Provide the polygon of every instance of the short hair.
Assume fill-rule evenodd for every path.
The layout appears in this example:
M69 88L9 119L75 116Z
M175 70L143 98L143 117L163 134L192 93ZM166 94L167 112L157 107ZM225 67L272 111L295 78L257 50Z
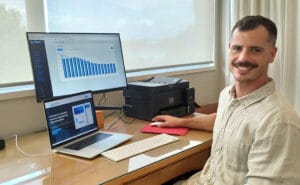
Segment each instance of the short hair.
M274 46L276 44L277 34L277 28L275 23L271 20L265 17L258 15L254 16L246 16L239 20L237 22L233 28L232 27L231 36L236 29L237 29L240 31L249 31L254 29L258 27L258 26L262 26L265 27L268 32L269 38L270 44L271 42Z

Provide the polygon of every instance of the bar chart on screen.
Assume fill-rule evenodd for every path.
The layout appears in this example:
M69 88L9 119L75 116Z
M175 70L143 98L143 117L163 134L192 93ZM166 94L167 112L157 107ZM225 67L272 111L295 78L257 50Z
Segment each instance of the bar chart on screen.
M69 78L77 78L93 76L105 75L109 74L113 74L117 72L115 63L101 63L87 59L77 57L67 56L61 56L61 60L60 60L62 68L63 73L63 77L68 79Z
M113 75L117 73L117 69L115 55L115 50L114 45L110 44L90 44L88 45L83 43L77 44L76 43L71 46L65 43L64 45L58 45L56 50L57 52L57 60L59 68L60 77L62 81L76 80L90 78L97 78L106 77L109 75ZM102 50L107 52L97 52L97 48Z

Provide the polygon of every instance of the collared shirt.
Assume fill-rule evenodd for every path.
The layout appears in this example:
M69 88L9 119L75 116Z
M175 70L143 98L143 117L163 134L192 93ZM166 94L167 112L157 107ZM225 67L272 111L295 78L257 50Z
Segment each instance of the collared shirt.
M217 115L213 131L213 141L211 155L200 175L194 181L187 184L224 185L240 185L244 184L251 185L300 185L300 177L299 173L300 167L300 119L291 106L282 96L275 92L275 85L273 80L268 83L249 95L239 98L235 98L235 91L234 86L228 87L223 90L220 95Z

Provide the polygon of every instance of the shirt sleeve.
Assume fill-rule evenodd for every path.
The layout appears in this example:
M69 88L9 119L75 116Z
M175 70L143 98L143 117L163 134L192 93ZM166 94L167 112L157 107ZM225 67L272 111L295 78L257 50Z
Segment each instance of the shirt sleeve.
M250 185L258 185L256 184L265 185L299 185L300 183L299 171L300 167L300 152L299 148L300 138L300 133L299 128L291 124L282 123L276 125L271 128L261 131L255 136L255 140L253 144L250 149L248 157L248 172L246 176L246 180L245 184Z

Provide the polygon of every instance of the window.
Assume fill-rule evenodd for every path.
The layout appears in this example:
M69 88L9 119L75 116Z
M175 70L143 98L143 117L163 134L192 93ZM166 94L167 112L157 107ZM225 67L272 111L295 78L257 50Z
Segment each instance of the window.
M176 66L184 64L192 64L202 62L212 61L214 40L214 1L200 0L116 0L113 1L109 0L63 0L47 0L47 7L49 32L117 32L121 34L123 49L124 60L127 71L133 71L152 68L159 68L169 66Z
M29 56L27 48L26 39L25 33L27 28L26 24L25 1L23 0L0 0L0 16L1 20L0 29L1 32L0 37L0 55L1 59L0 62L1 66L0 71L0 84L1 86L13 83L17 83L21 82L32 81L31 67L29 61Z
M63 0L0 0L0 16L1 20L0 51L1 60L0 77L0 86L7 86L7 84L21 83L33 81L25 32L30 31L71 32L115 32L120 33L122 41L123 53L127 71L135 71L147 69L163 68L167 66L175 66L213 62L214 33L215 25L215 1L201 0L113 0Z

